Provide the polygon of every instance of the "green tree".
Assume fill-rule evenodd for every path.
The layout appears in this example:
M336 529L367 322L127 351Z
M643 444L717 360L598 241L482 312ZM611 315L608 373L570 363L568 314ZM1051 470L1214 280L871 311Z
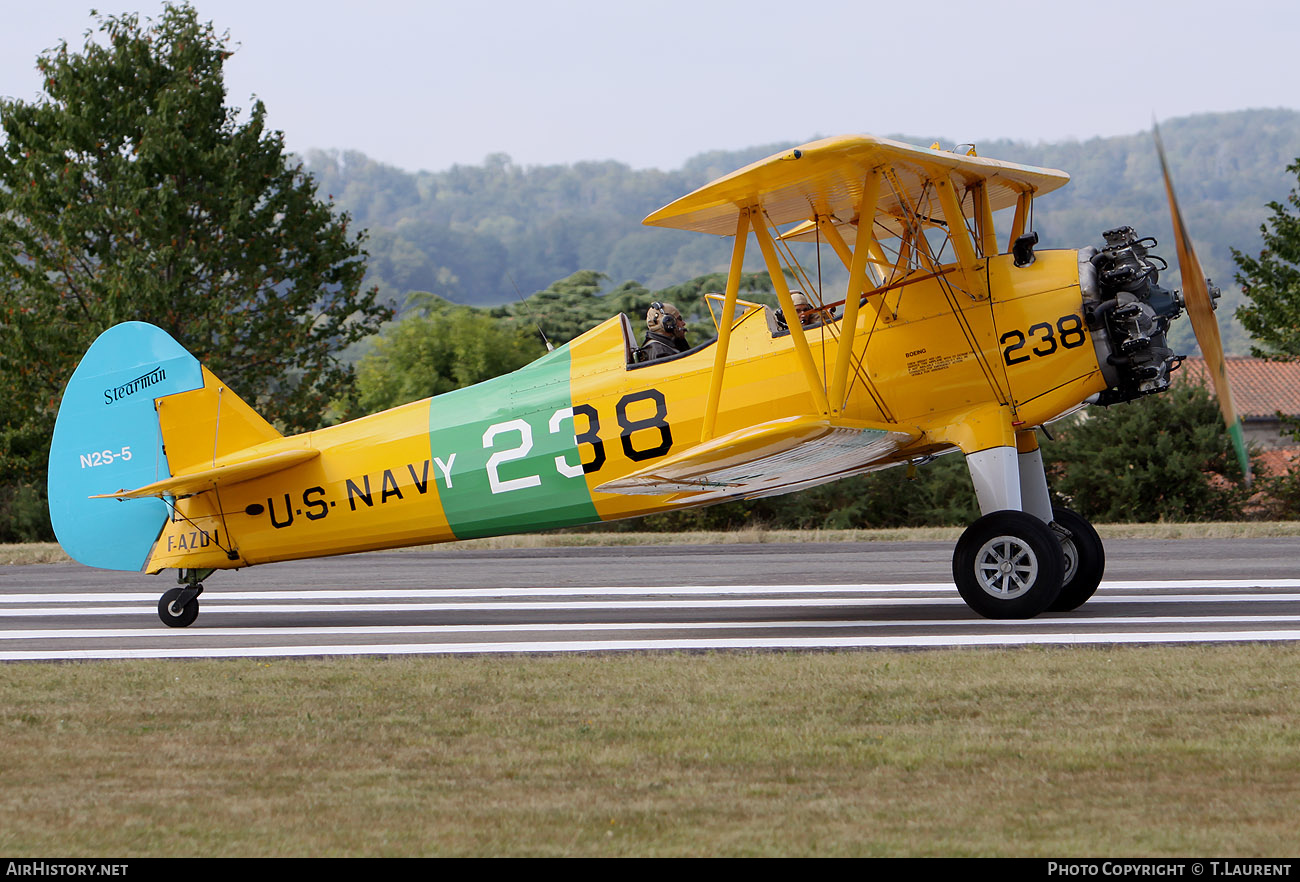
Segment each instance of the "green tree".
M494 311L494 315L506 317L518 326L535 330L539 324L553 345L569 341L621 312L629 316L635 330L639 328L651 303L657 301L671 302L679 308L692 326L691 343L698 343L715 334L704 297L706 293L725 291L727 277L726 273L711 273L669 288L653 292L637 281L627 281L603 294L602 290L609 281L608 275L592 270L580 270L531 295L525 302L517 302ZM775 304L772 285L767 272L741 275L740 298Z
M409 312L403 319L388 326L373 342L373 348L358 361L358 402L362 413L371 413L467 386L518 369L546 352L534 332L530 335L480 309L456 305L421 291L408 299Z
M1232 252L1239 269L1236 277L1250 303L1237 310L1236 316L1253 337L1252 353L1258 357L1286 360L1300 358L1300 215L1289 210L1281 203L1275 201L1268 203L1273 216L1259 228L1265 247L1255 259L1234 248ZM1300 210L1300 190L1292 188L1287 201L1293 209ZM1288 167L1288 172L1300 178L1300 158Z
M964 457L954 452L917 467L901 466L846 479L776 500L785 500L785 520L793 526L828 529L857 529L932 526L966 526L979 518L979 509Z
M265 107L256 101L246 123L225 102L223 66L231 51L191 6L167 6L160 20L143 27L136 16L98 18L102 42L89 37L81 54L62 44L38 60L48 99L37 103L0 101L0 116L6 140L0 168L0 267L16 280L15 337L28 357L75 357L95 334L119 320L140 319L159 324L287 429L315 426L324 404L350 381L350 371L333 356L339 348L374 331L387 313L359 288L364 269L363 234L349 234L347 218L316 199L314 181L284 154L283 135L265 129ZM62 380L62 362L45 371Z
M364 233L349 233L349 219L317 199L313 179L284 153L283 135L265 128L265 107L255 100L246 122L225 101L223 66L231 54L228 36L220 36L187 5L168 5L158 21L96 16L98 35L89 34L80 53L62 43L37 59L46 95L35 103L0 99L0 296L4 296L0 322L0 486L43 484L44 456L60 393L82 352L99 333L121 320L145 320L163 328L273 421L290 431L318 426L330 400L346 396L354 375L335 353L376 330L390 311L377 303L375 289L362 292Z
M505 318L522 332L529 332L538 337L538 327L553 345L562 345L626 308L628 297L620 297L617 302L601 296L600 292L609 280L605 274L590 270L580 270L564 278L554 281L546 289L534 293L525 300L512 303L494 312L499 317ZM647 290L632 281L623 285L624 293L632 289L645 293L647 306L652 298Z
M1093 408L1060 428L1056 440L1043 446L1052 491L1068 506L1087 518L1101 522L1210 521L1239 519L1249 496L1215 400L1204 387L1179 383L1166 393L1103 409Z

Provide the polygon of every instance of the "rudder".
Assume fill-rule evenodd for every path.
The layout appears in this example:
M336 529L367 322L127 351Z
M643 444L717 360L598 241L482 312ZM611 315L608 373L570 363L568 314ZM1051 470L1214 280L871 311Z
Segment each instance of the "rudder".
M276 437L280 435L233 394L223 399L216 380L200 363L167 333L148 323L128 322L109 328L94 341L77 367L64 392L52 440L48 472L49 513L59 543L69 555L83 564L108 569L139 571L145 568L154 544L170 515L163 498L93 499L87 497L141 486L173 476L172 469L198 465L185 460L198 459L198 446L214 451L216 439L209 433L207 442L195 442L174 430L164 435L166 420L161 420L156 400L193 391L195 395L173 400L172 417L191 417L216 425L217 419L238 432L221 432L240 445ZM172 438L177 462L169 466L165 438ZM215 400L221 409L215 414L203 414Z

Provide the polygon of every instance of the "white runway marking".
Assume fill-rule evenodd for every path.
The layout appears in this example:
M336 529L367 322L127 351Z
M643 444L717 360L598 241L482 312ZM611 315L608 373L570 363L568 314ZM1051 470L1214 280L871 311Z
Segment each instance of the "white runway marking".
M1293 615L1045 615L1033 620L993 621L966 614L934 620L804 620L795 616L773 621L670 622L666 621L469 624L225 627L168 629L157 623L147 628L41 628L0 630L0 660L171 658L237 658L305 656L774 649L929 647L1300 641L1300 612ZM356 613L582 611L851 608L865 610L904 606L948 609L964 606L950 583L863 584L754 586L558 587L528 589L315 590L211 592L202 596L203 616L326 613L336 615ZM1154 604L1300 602L1300 579L1239 580L1117 581L1104 583L1087 611L1136 603ZM0 595L0 620L47 616L69 619L153 614L156 594L99 592L64 595L31 593ZM151 645L66 645L71 641L146 643ZM28 649L16 648L37 640L59 645ZM252 641L269 639L277 645L252 645ZM674 636L655 637L652 632L673 632ZM750 635L722 636L742 629ZM375 642L391 636L403 642Z
M523 603L405 603L398 597L387 603L226 604L221 596L204 596L200 600L204 614L215 612L226 614L309 613L517 611L521 609L548 611L615 611L645 609L728 609L784 607L829 608L878 608L916 605L922 599L909 597L827 598L687 600L529 602ZM1300 601L1300 594L1264 594L1203 595L1197 594L1135 596L1096 596L1087 603L1093 610L1101 605L1131 603L1163 604L1197 602L1204 603L1287 602ZM116 616L146 614L157 601L152 597L145 601L136 601L129 605L85 607L28 607L13 609L0 608L0 619L48 616ZM949 588L950 596L923 598L927 606L965 606L954 589Z
M787 594L956 592L952 582L927 583L855 583L737 586L733 585L649 586L639 587L617 586L457 589L347 589L240 591L211 590L202 599L221 597L228 600L318 600L428 598L529 598L545 596L573 596L752 595ZM1103 581L1098 591L1127 590L1131 591L1257 589L1300 589L1300 579L1258 579L1254 580L1181 580ZM110 602L156 602L163 591L153 592L104 592L65 594L32 593L0 595L0 604Z

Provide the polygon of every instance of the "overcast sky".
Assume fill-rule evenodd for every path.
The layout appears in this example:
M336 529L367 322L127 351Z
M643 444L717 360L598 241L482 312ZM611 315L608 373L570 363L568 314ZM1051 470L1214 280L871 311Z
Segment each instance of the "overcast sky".
M1001 0L882 2L875 0L657 0L636 4L613 0L450 2L438 0L194 0L201 17L229 34L237 52L227 65L228 103L245 109L256 95L291 149L353 149L405 169L441 170L457 163L479 164L489 153L506 152L521 166L614 158L637 168L675 169L696 153L850 133L938 135L957 143L1005 137L1037 142L1125 134L1147 129L1152 121L1208 111L1300 106L1300 3L1290 0L1076 2ZM35 58L62 39L77 48L94 23L89 10L157 17L164 6L156 0L6 0L0 32L0 95L27 100L40 97Z

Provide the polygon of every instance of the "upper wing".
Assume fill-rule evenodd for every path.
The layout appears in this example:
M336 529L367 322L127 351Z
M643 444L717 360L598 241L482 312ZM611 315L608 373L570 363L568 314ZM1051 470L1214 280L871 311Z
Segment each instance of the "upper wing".
M735 234L739 211L760 204L770 223L776 226L828 215L843 223L859 219L857 207L862 198L864 177L874 168L888 168L888 186L881 187L875 206L875 220L889 228L897 226L890 220L908 216L908 206L918 204L929 181L946 173L960 189L984 182L991 211L1013 206L1025 191L1039 195L1057 189L1069 181L1068 173L916 146L870 136L842 136L813 142L783 154L776 154L716 180L650 214L644 224L730 236Z

